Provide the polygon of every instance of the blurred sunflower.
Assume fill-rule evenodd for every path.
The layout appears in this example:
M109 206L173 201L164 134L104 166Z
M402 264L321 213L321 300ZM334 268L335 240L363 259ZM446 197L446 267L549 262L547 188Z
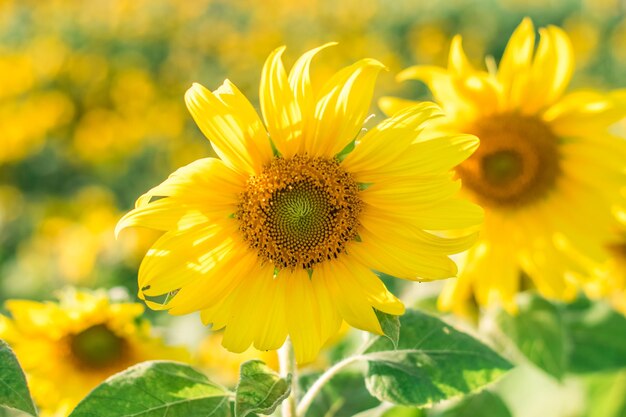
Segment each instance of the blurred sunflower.
M135 303L113 303L105 292L83 292L69 290L59 294L59 302L38 302L22 300L10 300L5 303L12 318L0 315L0 338L6 340L14 350L26 374L33 397L40 408L42 416L66 416L88 392L108 377L136 363L156 359L189 360L189 353L184 349L165 346L161 340L152 336L148 321L139 319L144 309L142 305Z
M278 371L279 367L278 356L276 351L260 351L251 347L243 353L237 354L227 351L220 345L223 337L223 332L212 332L203 339L198 348L198 364L207 371L215 381L221 384L232 387L236 386L238 381L241 364L249 360L257 359L261 360L270 367Z
M383 334L375 310L397 315L404 313L403 303L390 293L372 270L411 280L448 278L456 274L456 265L447 255L465 250L476 237L441 238L425 230L445 230L475 225L482 220L482 209L455 196L461 184L452 180L451 169L474 152L478 140L469 134L429 135L422 132L441 111L433 104L418 104L384 121L359 138L372 98L375 80L383 65L372 59L364 59L333 74L319 90L312 87L309 76L310 61L322 47L307 52L297 60L288 75L280 59L285 48L276 49L265 62L260 87L260 102L266 128L246 97L227 79L214 93L195 83L186 93L186 103L195 120L221 159L205 158L182 168L137 200L135 209L120 220L117 231L135 225L166 231L145 256L139 271L139 295L151 307L179 315L201 310L202 321L216 329L225 328L222 345L234 352L244 352L252 343L259 350L279 349L289 334L299 363L313 361L324 342L337 332L343 320L356 328Z
M437 127L445 132L475 134L481 141L477 152L459 166L457 172L466 194L485 208L485 220L478 244L468 252L458 280L450 281L439 300L442 309L462 311L473 296L481 306L497 302L515 310L514 295L526 285L535 286L544 296L562 299L573 298L580 287L580 278L591 276L590 271L608 256L605 244L611 232L612 210L624 202L618 190L625 183L626 142L608 132L608 127L626 114L626 105L618 93L603 94L595 91L580 91L563 96L574 67L572 49L567 35L559 28L551 26L539 30L541 37L535 52L535 33L531 19L525 19L515 31L508 43L498 68L488 59L489 72L478 70L470 64L462 48L460 35L452 40L448 68L417 66L406 69L397 76L399 80L416 79L426 83L449 117ZM382 98L380 105L386 113L393 114L411 103L406 99Z

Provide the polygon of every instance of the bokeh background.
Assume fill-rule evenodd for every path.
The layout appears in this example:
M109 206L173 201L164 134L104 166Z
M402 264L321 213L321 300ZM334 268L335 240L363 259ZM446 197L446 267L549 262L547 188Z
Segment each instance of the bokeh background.
M136 293L136 270L152 235L142 232L127 232L116 242L113 232L116 222L140 194L165 179L172 170L213 152L186 110L182 96L193 81L214 89L229 77L256 105L260 72L265 58L276 46L287 45L287 65L303 52L328 41L340 42L316 58L315 72L331 71L365 57L377 58L390 68L380 79L375 96L390 95L428 99L426 89L418 83L398 84L393 78L400 69L416 64L446 65L450 41L454 34L461 33L467 53L477 66L484 55L499 58L512 31L526 15L538 26L555 23L565 29L574 45L577 66L571 88L583 86L604 90L626 87L626 3L622 0L299 0L90 0L0 0L0 305L8 298L50 299L53 291L68 286L95 288L126 288L131 297ZM383 117L375 106L371 112Z
M415 63L445 65L452 35L462 33L468 55L477 62L486 54L499 58L510 34L524 16L531 16L537 26L559 24L572 37L578 66L572 85L606 89L626 86L626 3L618 0L526 1L509 0L395 1L371 0L262 0L97 0L88 2L65 0L0 0L0 301L14 297L48 298L50 291L69 284L86 287L127 286L134 294L137 265L151 236L127 233L116 243L112 231L121 214L131 207L136 197L165 178L174 169L213 152L185 109L182 95L194 80L214 89L229 77L255 104L262 62L276 46L288 45L287 61L327 41L340 42L317 59L316 69L332 71L363 57L376 57L390 68L382 76L376 93L426 99L426 90L417 83L396 84L393 76L401 69Z

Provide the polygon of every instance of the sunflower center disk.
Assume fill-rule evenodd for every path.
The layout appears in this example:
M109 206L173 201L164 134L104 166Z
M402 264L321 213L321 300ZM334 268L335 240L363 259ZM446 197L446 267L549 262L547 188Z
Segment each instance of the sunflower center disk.
M90 368L103 368L112 365L123 357L125 343L123 339L111 331L107 326L101 324L90 327L83 331L72 336L70 340L70 349L73 356L81 365Z
M560 172L558 148L558 139L545 123L537 118L511 113L498 115L479 120L467 130L480 138L480 145L477 151L456 169L464 185L476 195L480 203L491 207L516 208L535 202L546 196L554 187Z
M236 217L240 223L240 229L249 246L257 251L261 262L270 262L277 268L310 268L323 261L335 258L345 251L346 243L356 238L359 225L359 215L362 209L358 185L351 175L343 170L337 160L297 155L290 159L276 158L269 163L260 174L249 179L246 190L241 195Z

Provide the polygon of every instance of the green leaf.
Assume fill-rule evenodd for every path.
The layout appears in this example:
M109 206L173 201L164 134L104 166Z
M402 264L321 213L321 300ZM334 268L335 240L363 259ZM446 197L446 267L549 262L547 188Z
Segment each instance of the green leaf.
M291 391L291 374L286 378L282 378L274 371L266 365L261 360L251 360L241 364L240 379L236 390L235 411L235 417L243 417L252 413L269 414L273 413L277 406L288 397Z
M380 406L357 414L352 417L425 417L427 416L426 412L422 409L416 407L402 406L395 406L388 403L381 403Z
M560 380L566 371L567 365L567 337L561 314L558 307L546 300L531 294L523 294L518 299L519 311L514 316L502 311L497 317L497 321L501 329L515 344L521 353L533 363L544 371Z
M569 371L577 373L581 373L620 369L626 367L626 338L621 336L626 335L626 317L612 309L607 305L601 302L590 303L586 300L581 300L565 307L564 320L571 342L571 350Z
M14 353L4 341L0 340L0 407L5 407L25 412L33 416L37 415L36 408L30 395L25 376Z
M111 377L97 387L84 399L83 399L69 417L164 417L180 417L197 416L228 417L230 413L229 399L230 393L224 388L208 380L206 376L185 364L166 361L151 361L136 365Z
M418 408L414 407L398 406L394 406L383 413L379 417L422 417L426 415L424 411Z
M478 416L501 417L512 417L511 413L506 405L498 395L486 390L484 390L476 394L464 398L453 406L440 413L435 414L431 417L463 417ZM432 415L429 412L429 417Z
M367 348L362 358L368 361L369 367L366 378L366 384L370 392L379 399L402 405L425 406L461 394L468 393L489 383L511 368L510 364L488 347L469 336L454 329L439 319L417 311L409 310L400 318L401 330L397 351L388 338L380 336Z
M397 347L400 334L400 321L399 316L392 315L376 310L375 311L376 315L379 321L384 334L392 343L395 349Z
M304 417L332 416L333 417L351 417L358 413L378 406L380 403L377 399L371 396L366 387L362 373L355 371L344 371L334 376L329 382L325 384L319 394L316 395L312 403ZM306 392L319 376L319 372L301 376L300 381L302 388L302 392Z
M587 408L586 417L622 417L626 415L626 397L623 392L626 392L626 371L622 371L617 373L602 373L594 374L587 380Z

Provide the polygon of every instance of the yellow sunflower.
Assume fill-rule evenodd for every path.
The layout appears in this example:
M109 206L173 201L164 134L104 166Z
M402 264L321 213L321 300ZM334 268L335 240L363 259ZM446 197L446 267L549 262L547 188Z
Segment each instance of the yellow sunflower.
M79 292L71 290L60 294L58 303L20 300L10 300L5 303L12 318L0 315L0 338L6 340L15 352L26 374L33 397L40 408L43 416L65 417L88 392L108 377L134 364L148 360L158 359L189 360L189 355L185 349L165 346L161 340L152 336L149 323L139 319L143 311L143 305L135 303L113 303L105 292Z
M514 310L513 296L529 284L549 298L570 299L580 288L579 278L589 276L592 269L607 258L606 241L611 232L612 211L624 202L618 190L626 181L626 142L608 132L608 127L625 115L626 108L622 97L615 93L604 94L589 90L564 94L574 67L572 48L567 35L559 28L552 26L540 29L540 39L535 49L535 33L531 19L525 19L515 31L508 43L498 68L492 60L487 61L488 71L477 69L470 64L462 48L460 35L452 40L448 68L417 66L406 69L397 76L399 80L415 79L425 82L448 117L438 128L445 132L476 134L481 141L478 150L457 168L465 194L485 208L485 220L478 243L468 253L458 279L449 282L440 299L442 309L463 309L474 296L480 306L498 302ZM406 100L383 97L380 104L386 113L393 114L411 103Z
M244 95L227 79L214 93L195 83L185 94L188 109L221 158L204 158L176 171L168 179L136 200L136 208L120 220L117 231L130 226L142 226L166 232L151 248L139 268L139 296L153 308L169 310L172 315L201 311L202 321L216 329L225 328L222 345L234 352L243 352L252 344L259 350L279 349L289 334L299 363L312 361L325 341L338 331L343 320L353 327L382 334L375 310L398 315L404 313L404 304L389 292L373 270L410 280L430 280L455 276L457 268L448 255L464 250L475 240L474 236L446 239L429 232L474 225L482 221L482 209L455 196L460 186L449 171L477 148L477 138L468 134L428 135L427 124L441 112L434 104L419 104L399 113L362 135L377 75L384 65L373 59L364 59L335 73L318 89L312 87L309 75L310 61L322 47L303 54L287 75L281 59L284 47L270 54L261 73L260 101L264 124Z

